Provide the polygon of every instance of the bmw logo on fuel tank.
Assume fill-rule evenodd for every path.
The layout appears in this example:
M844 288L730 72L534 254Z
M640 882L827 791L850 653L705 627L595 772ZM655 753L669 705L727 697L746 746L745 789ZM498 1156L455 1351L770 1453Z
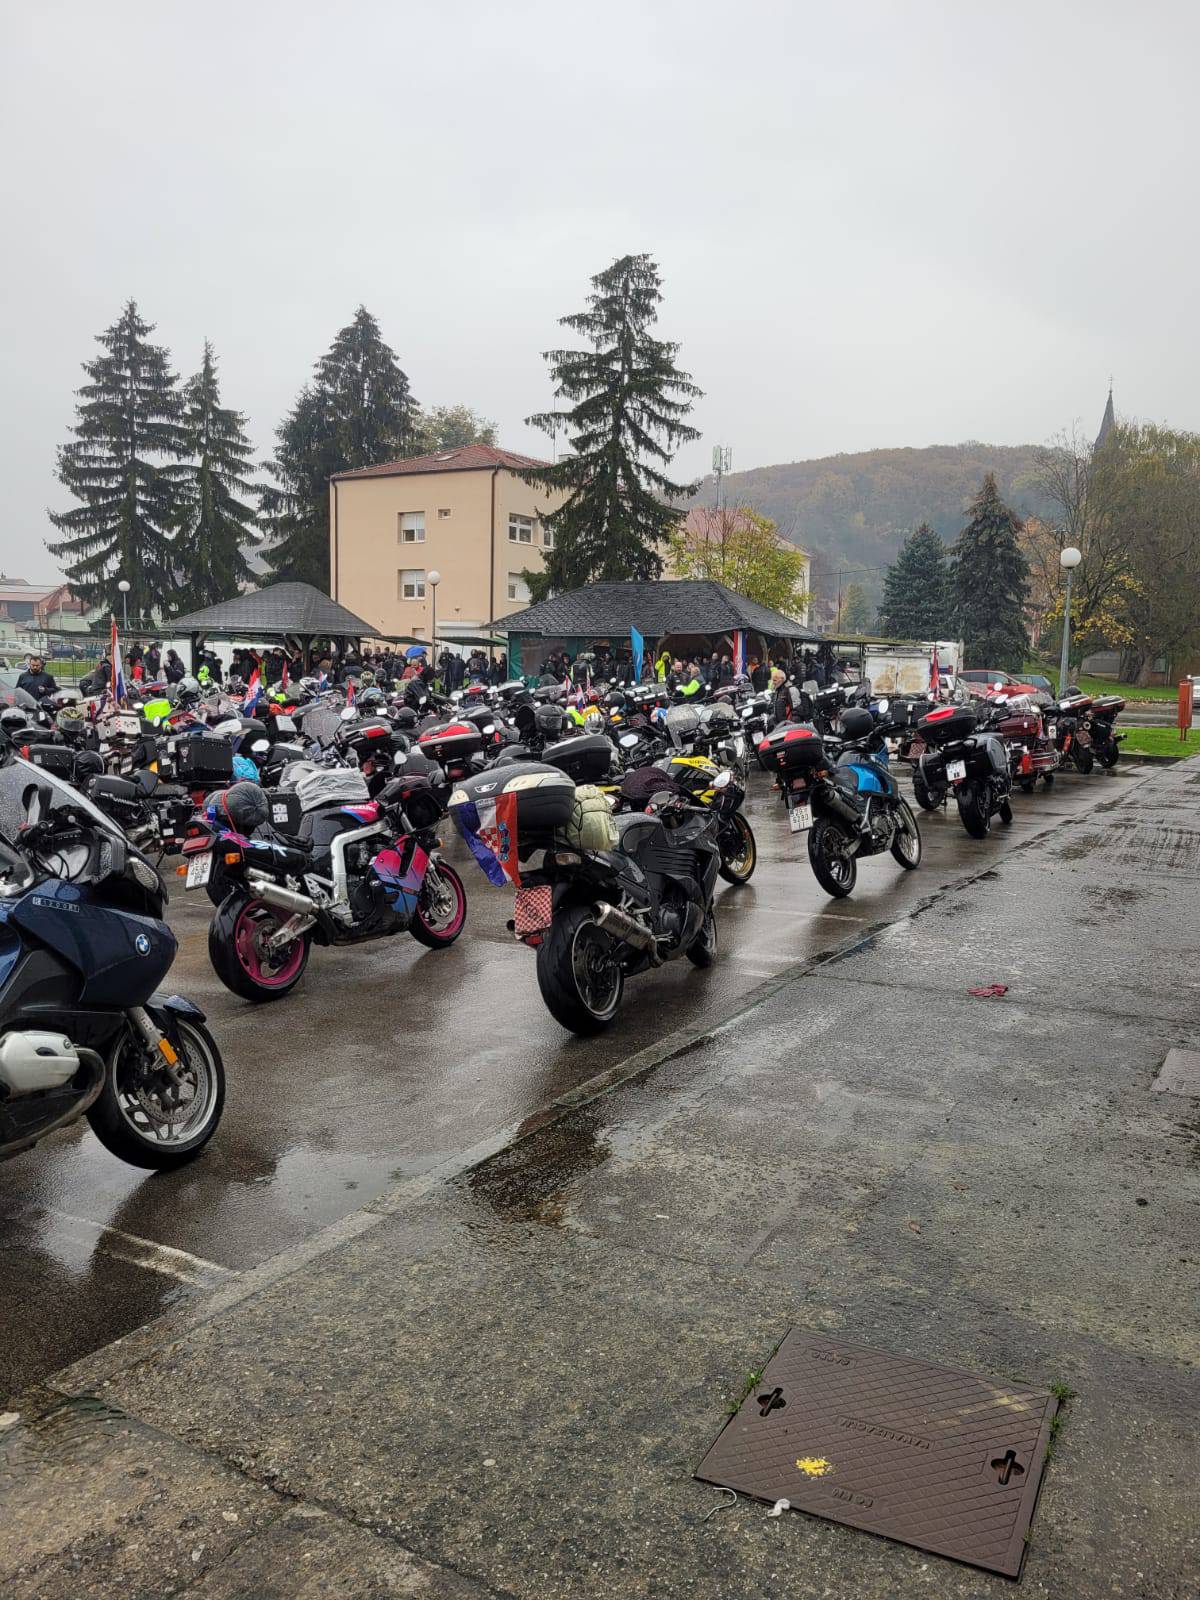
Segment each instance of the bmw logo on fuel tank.
M142 933L137 935L135 942L135 946L138 953L144 956L148 954L151 948L151 940L146 934Z

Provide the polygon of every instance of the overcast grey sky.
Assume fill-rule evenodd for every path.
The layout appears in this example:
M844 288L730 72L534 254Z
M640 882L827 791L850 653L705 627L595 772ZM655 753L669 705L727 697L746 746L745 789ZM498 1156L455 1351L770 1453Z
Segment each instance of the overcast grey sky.
M652 252L665 275L661 333L682 343L681 361L707 393L695 417L705 436L681 461L698 476L718 439L733 444L735 469L877 446L1040 441L1077 416L1097 424L1110 371L1120 411L1199 428L1197 309L1200 8L1191 0L1007 0L858 0L857 4L509 0L507 4L312 3L8 0L0 65L4 220L3 569L35 580L53 573L44 508L70 503L51 473L93 339L132 294L185 375L197 367L205 335L217 346L226 401L246 412L261 452L318 357L361 300L378 318L423 403L467 402L498 421L503 444L540 453L548 444L521 420L550 401L541 351L559 340L555 317L581 307L589 276L626 251Z

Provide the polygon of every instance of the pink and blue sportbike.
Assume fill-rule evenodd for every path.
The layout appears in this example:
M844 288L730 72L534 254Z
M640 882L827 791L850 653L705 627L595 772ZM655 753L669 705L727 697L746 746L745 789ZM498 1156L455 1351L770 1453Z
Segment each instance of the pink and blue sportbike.
M442 858L435 826L445 813L441 792L424 774L403 773L389 780L372 800L361 775L353 769L307 770L286 797L243 781L215 795L187 827L183 848L187 889L224 889L209 931L209 955L219 979L234 993L255 1003L279 998L293 990L306 968L312 944L345 945L405 932L430 949L448 949L465 926L467 901L460 877Z

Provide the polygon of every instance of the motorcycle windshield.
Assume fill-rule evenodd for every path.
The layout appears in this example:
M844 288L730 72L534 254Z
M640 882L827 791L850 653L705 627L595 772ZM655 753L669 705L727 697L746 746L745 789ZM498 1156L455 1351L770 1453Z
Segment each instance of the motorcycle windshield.
M99 829L122 840L125 836L119 826L101 812L86 796L45 769L33 765L20 756L0 769L0 832L10 844L17 839L26 814L22 796L31 783L51 791L50 808L68 802L78 812L86 812L91 822Z

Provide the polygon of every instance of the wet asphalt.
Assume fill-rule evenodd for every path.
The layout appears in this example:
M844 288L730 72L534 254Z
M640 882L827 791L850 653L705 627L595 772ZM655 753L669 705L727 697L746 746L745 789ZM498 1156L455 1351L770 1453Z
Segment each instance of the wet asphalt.
M357 948L315 952L301 986L285 1001L256 1007L231 996L216 980L206 954L209 902L173 886L169 917L181 944L170 986L203 1006L225 1057L229 1091L222 1126L203 1158L179 1173L151 1176L116 1162L83 1127L69 1130L0 1169L0 1400L135 1328L178 1301L263 1261L373 1199L393 1183L431 1171L494 1132L527 1122L552 1101L679 1028L719 1017L763 980L913 910L931 892L986 868L1002 853L1120 794L1139 769L1129 764L1112 773L1060 777L1052 791L1014 797L1015 823L979 842L968 839L953 811L919 816L925 852L921 870L905 874L888 855L862 863L855 895L835 904L820 890L767 779L755 771L747 807L761 852L752 884L718 890L721 960L704 974L682 961L631 982L617 1023L600 1038L579 1041L560 1029L539 1000L532 955L506 932L512 894L492 888L449 835L448 853L462 871L469 897L468 928L451 951L429 953L405 935Z

